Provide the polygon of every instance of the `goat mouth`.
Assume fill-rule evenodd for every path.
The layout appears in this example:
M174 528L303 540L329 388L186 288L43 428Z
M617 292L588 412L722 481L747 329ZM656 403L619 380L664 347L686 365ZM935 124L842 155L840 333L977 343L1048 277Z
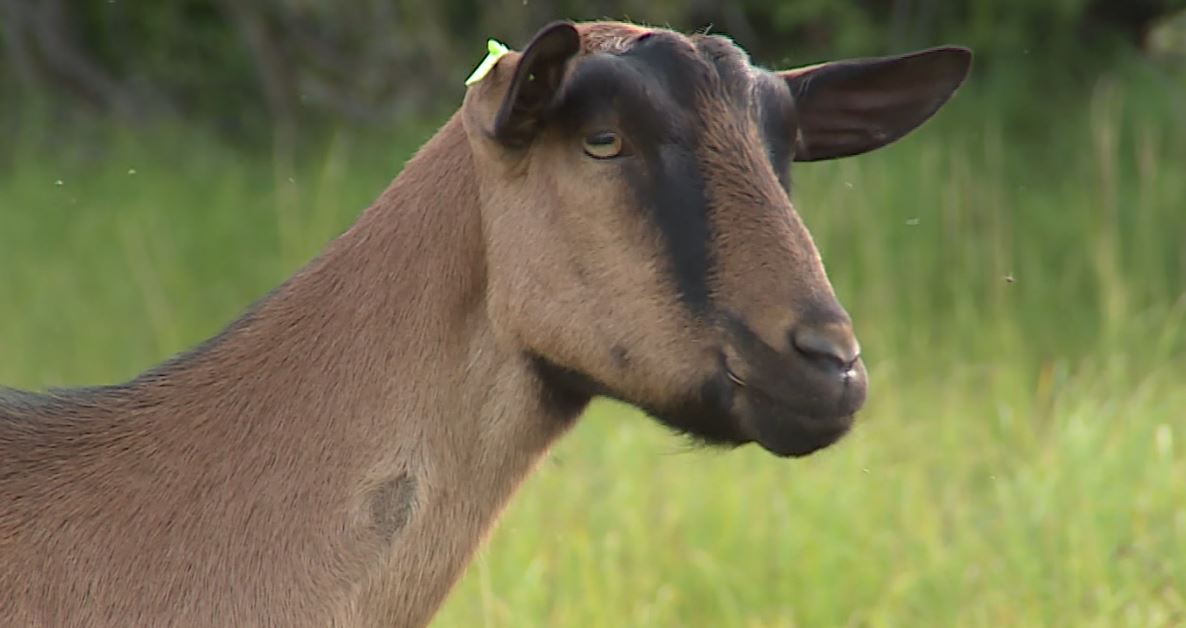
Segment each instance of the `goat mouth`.
M774 394L753 385L725 364L723 369L725 377L732 383L737 392L735 411L743 429L751 440L769 452L780 457L802 457L834 444L850 431L855 419L855 412L842 412L821 416L806 413L790 403L783 396Z
M803 427L804 421L788 423L786 419L758 419L754 421L756 428L755 442L765 450L779 457L804 457L835 444L850 431L853 421L853 414L830 421L827 426L817 426L810 428Z
M736 374L726 363L724 366L724 371L727 378L735 385L739 388L744 389L748 387L747 382Z

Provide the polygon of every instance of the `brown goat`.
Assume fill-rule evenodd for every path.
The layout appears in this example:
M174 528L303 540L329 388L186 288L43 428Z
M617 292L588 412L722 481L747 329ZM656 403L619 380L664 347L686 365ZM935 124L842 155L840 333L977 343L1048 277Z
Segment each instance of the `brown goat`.
M963 81L971 60L967 49L941 48L895 57L837 62L784 72L762 71L727 39L613 23L553 24L541 30L522 53L509 53L467 91L463 105L354 225L319 256L217 337L119 386L41 393L0 394L0 626L421 626L428 622L509 497L549 447L596 394L615 397L704 442L732 445L753 442L778 455L805 455L840 439L866 396L865 374L848 316L836 300L810 236L787 199L789 162L852 156L894 141L930 117Z

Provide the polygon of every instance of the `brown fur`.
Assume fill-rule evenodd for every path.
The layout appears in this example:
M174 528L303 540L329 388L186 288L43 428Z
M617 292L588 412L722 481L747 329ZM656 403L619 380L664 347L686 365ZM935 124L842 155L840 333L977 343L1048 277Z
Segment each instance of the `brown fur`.
M468 93L462 109L427 143L351 229L219 338L122 386L46 396L18 395L0 404L0 626L421 626L428 622L512 493L552 443L567 430L587 399L542 378L535 359L544 357L647 407L678 406L698 383L720 375L722 353L744 377L763 377L729 341L729 330L682 307L671 285L659 235L614 173L585 159L559 130L546 127L528 153L506 153L487 132L520 55L512 53ZM851 336L808 234L777 181L753 122L711 89L698 96L708 114L701 156L712 210L714 271L709 282L723 307L741 317L771 353L792 351L786 330L823 310ZM581 25L583 53L625 50L645 29L628 24Z

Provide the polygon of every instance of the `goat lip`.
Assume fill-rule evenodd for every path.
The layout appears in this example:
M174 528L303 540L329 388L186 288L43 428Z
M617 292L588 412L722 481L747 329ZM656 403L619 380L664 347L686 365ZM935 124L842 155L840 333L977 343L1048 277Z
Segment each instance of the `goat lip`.
M743 389L748 387L747 382L736 374L726 363L724 366L724 371L727 378L736 386Z
M751 440L767 451L779 457L802 457L834 444L850 431L855 419L855 412L841 406L836 408L837 412L820 415L807 412L781 395L774 394L742 378L726 365L724 375L735 386L741 407L737 408L742 423Z
M801 420L821 426L850 419L864 405L868 390L867 376L864 364L859 358L842 376L833 377L820 369L803 367L792 363L785 368L771 372L750 368L748 361L725 358L721 359L721 374L732 386L735 395L746 398L759 405L768 406L780 414L798 416Z
M752 411L746 422L752 435L753 441L767 451L779 457L803 457L825 448L837 442L849 432L854 423L855 415L844 415L827 418L810 417L795 413L787 414L785 408L775 409L768 407Z

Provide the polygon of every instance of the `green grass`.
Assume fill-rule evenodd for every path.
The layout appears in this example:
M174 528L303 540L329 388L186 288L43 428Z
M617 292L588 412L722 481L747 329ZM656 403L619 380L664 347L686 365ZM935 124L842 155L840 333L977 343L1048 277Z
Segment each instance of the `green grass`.
M795 197L860 332L871 374L871 395L856 432L836 447L799 461L777 460L752 447L729 452L693 450L631 409L599 402L526 484L437 620L440 626L1164 626L1186 624L1186 162L1186 123L1172 114L1183 93L1139 78L1102 82L1081 100L1036 115L1024 126L994 113L990 92L966 90L938 120L899 145L865 157L796 168ZM163 130L156 137L102 132L83 143L33 141L0 170L0 383L31 388L119 381L213 333L317 251L370 201L428 132L422 125L382 141L353 142L344 136L287 170L185 131Z

